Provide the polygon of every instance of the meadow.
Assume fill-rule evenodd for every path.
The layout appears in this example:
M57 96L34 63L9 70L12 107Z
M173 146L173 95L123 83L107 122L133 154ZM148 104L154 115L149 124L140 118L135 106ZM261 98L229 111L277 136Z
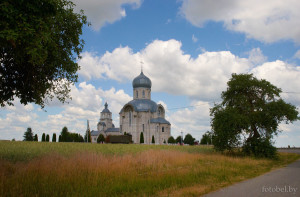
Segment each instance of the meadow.
M269 171L286 165L300 158L297 154L280 153L277 160L259 159L249 157L226 155L214 152L212 148L208 146L147 145L96 144L72 143L13 142L12 142L0 141L0 196L199 196L231 184L260 175Z

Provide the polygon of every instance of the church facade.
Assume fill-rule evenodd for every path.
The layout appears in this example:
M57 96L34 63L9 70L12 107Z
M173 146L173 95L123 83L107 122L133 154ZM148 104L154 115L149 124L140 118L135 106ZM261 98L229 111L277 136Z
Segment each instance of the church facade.
M112 122L111 112L108 109L106 102L105 107L101 113L100 121L97 126L97 131L92 131L91 135L92 137L92 142L97 142L97 137L101 132L104 136L113 135L119 135L128 134L132 135L133 143L140 143L141 135L145 144L152 144L153 140L155 144L162 144L167 143L168 138L171 136L171 126L170 122L165 119L165 109L161 104L157 104L151 100L151 89L152 83L150 79L141 72L140 75L135 78L132 83L133 89L133 100L124 105L119 114L120 116L120 128L115 128Z

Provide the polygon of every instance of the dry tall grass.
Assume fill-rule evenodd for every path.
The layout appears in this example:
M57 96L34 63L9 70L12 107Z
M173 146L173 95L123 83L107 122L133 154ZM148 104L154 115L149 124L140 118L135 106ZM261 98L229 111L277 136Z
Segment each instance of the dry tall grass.
M164 196L180 196L185 195L189 196L200 195L217 189L223 186L255 176L268 171L272 168L286 163L296 159L297 155L292 157L285 154L280 155L281 161L246 158L237 158L225 156L216 153L210 154L189 153L172 150L147 150L135 154L131 153L122 155L105 155L101 153L86 152L76 153L72 155L65 156L57 153L48 153L41 157L35 158L29 161L21 161L15 162L4 160L0 160L0 196L155 196L159 195Z

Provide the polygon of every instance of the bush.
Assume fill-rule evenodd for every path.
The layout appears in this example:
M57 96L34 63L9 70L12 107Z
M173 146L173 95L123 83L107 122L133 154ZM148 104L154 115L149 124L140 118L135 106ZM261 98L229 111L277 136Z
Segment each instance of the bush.
M49 142L50 140L49 134L47 134L46 137L46 142Z
M150 143L155 144L155 139L153 134L152 137L152 142Z
M100 134L97 139L97 143L101 143L99 142L103 143L105 140L105 136L104 138L103 134Z
M42 136L42 142L45 142L46 138L45 140L46 136L45 138L45 133L43 133Z
M56 142L56 133L53 133L52 140L52 142Z
M277 151L276 147L273 146L271 140L267 138L250 138L250 139L246 141L244 145L242 151L247 155L254 155L252 156L263 158L261 157L272 158L276 158L277 156Z
M168 139L168 143L171 144L175 144L175 140L173 136L170 136Z
M140 144L143 144L144 142L144 137L143 132L141 132L140 137Z

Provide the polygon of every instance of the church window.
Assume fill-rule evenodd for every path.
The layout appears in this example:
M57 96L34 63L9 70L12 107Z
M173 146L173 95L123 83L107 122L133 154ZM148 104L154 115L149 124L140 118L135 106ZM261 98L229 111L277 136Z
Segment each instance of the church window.
M136 91L136 98L138 98L138 91Z
M131 126L132 120L132 115L130 111L129 113L129 126Z
M161 110L159 108L158 113L159 118L161 115Z
M164 127L162 127L162 132L164 132Z
M145 91L143 89L142 94L143 98L145 98Z

